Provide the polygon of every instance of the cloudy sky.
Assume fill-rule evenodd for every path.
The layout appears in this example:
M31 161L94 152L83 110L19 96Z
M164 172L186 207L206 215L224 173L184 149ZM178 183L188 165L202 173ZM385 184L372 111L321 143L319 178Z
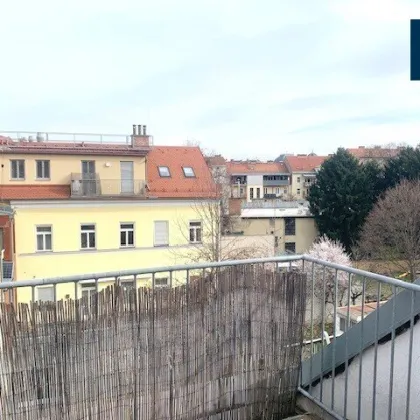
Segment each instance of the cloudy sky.
M334 151L337 147L406 142L413 145L420 141L420 82L409 82L409 18L420 18L420 0L190 0L74 0L66 3L53 0L16 0L1 6L0 47L2 62L0 69L0 130L19 130L130 133L132 123L147 124L156 144L182 144L188 140L197 142L230 158L273 158L284 152L325 154Z

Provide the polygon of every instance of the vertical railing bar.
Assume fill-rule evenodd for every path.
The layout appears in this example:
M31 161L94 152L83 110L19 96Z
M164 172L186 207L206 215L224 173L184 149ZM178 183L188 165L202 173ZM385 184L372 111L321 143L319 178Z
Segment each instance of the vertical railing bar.
M359 364L358 399L358 420L361 420L361 407L362 387L362 376L363 354L363 348L364 326L364 321L363 323L364 318L365 296L366 279L364 276L362 279L362 298L361 323L360 346Z
M31 293L32 303L34 304L36 299L35 296L35 286L31 286Z
M391 359L390 368L389 391L389 395L388 414L388 418L391 419L392 417L392 411L393 389L394 365L395 341L395 314L396 306L395 308L397 293L397 288L393 285L393 303L391 327L392 328L391 335Z
M310 338L311 342L310 347L310 376L312 379L313 375L313 365L314 343L313 344L314 337L314 299L315 293L314 280L315 264L316 263L312 262L311 285L311 321L310 325L311 333ZM309 393L311 393L312 389L312 380L309 386Z
M350 323L350 315L351 293L351 289L352 285L351 283L352 275L350 272L348 275L348 295L347 304L346 323L346 327L344 332L345 336L345 382L344 405L344 418L348 417L347 416L348 393L348 331Z
M376 311L375 334L374 366L373 371L373 385L372 408L372 420L375 420L376 414L376 399L377 377L377 370L378 352L379 330L379 312L381 296L381 284L379 281L377 284L377 300Z
M78 282L76 281L74 281L74 296L76 302L78 298Z
M409 348L408 367L407 386L406 409L406 420L410 420L410 404L411 382L412 361L413 347L413 342L414 320L414 314L415 292L411 290L411 299L410 322L410 333Z
M332 355L332 382L331 403L331 407L334 411L335 395L335 375L336 365L335 367L336 359L336 345L337 329L336 325L337 309L338 282L338 269L335 269L334 284L334 303L333 314L334 312L333 319L333 332Z
M323 292L321 306L321 362L321 367L320 390L320 400L322 403L323 399L323 384L324 356L324 342L325 320L325 309L326 291L325 276L326 268L324 264L323 268L322 279L323 288Z
M173 286L173 272L171 269L169 272L169 278L170 288L174 287Z

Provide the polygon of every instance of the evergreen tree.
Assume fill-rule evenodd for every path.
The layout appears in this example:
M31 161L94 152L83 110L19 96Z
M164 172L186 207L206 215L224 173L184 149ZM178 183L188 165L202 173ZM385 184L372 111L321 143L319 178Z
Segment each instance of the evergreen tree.
M381 170L377 164L373 163L360 164L356 158L343 149L339 149L336 153L325 161L317 175L317 181L310 189L308 198L310 205L310 209L315 219L320 235L325 235L332 240L339 241L344 245L346 251L350 252L359 239L362 226L377 199L380 189Z
M403 180L416 180L420 179L420 149L418 145L416 148L408 147L403 148L397 156L390 159L385 163L384 177L382 189L384 191L390 188L393 188Z

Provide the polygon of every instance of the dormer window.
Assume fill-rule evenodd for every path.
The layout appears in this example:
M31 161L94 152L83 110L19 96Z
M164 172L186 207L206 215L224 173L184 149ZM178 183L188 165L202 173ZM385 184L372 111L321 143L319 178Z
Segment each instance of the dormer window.
M183 170L185 177L191 178L196 176L195 175L194 171L192 167L183 167Z
M170 174L169 168L166 166L158 166L158 169L160 177L168 177L172 176Z

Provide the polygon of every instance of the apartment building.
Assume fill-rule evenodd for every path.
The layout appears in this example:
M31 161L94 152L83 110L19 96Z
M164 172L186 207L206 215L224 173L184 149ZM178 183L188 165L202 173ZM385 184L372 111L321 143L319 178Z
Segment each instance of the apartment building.
M254 161L251 160L247 161L231 161L227 162L227 171L230 176L231 192L231 197L245 199L249 201L257 199L270 199L284 197L289 195L290 175L284 163L271 161L267 162Z
M318 236L318 234L315 221L309 210L308 202L302 201L262 200L255 200L252 202L243 202L239 222L241 230L245 236L262 235L270 235L274 236L274 241L276 254L291 253L303 253L307 251Z
M307 198L309 188L316 181L316 175L322 164L328 156L305 155L289 156L291 155L285 157L284 163L286 168L290 173L291 182L290 187L290 192L293 198L298 199L298 200Z
M13 265L13 280L25 280L176 264L184 264L202 240L206 228L197 213L198 206L217 201L215 185L200 149L196 147L174 147L154 146L145 126L134 126L133 135L122 137L123 142L108 141L104 135L98 135L99 141L56 141L53 133L24 138L10 135L1 138L1 176L0 195L6 211L2 215L4 258ZM77 290L67 285L22 289L18 290L18 301L28 301L32 299L50 300L54 294L58 299L80 296L95 290L96 286L93 279L78 286ZM122 279L127 287L150 282L151 278ZM169 279L169 275L153 281L163 286L186 279ZM88 136L72 134L71 138L83 139ZM104 281L99 288L109 285Z
M360 146L357 148L351 148L345 149L362 163L370 161L375 161L381 166L385 164L387 160L398 155L402 148L403 147L384 147L378 146L370 147Z

